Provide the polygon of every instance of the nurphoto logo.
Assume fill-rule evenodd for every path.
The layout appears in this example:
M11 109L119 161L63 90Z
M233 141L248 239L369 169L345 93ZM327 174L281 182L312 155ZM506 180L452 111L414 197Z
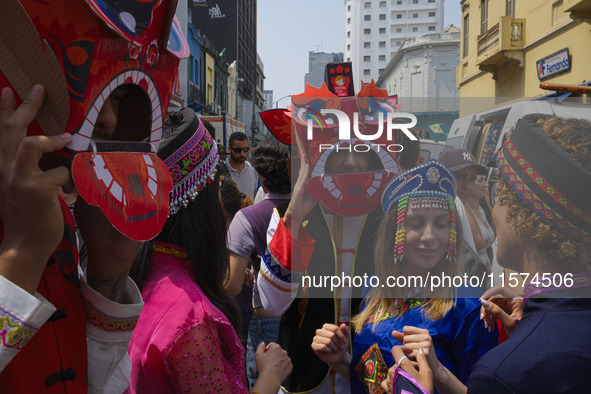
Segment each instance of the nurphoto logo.
M359 122L359 112L353 112L353 128L351 128L351 123L349 117L345 112L334 109L320 109L320 115L332 115L336 116L338 124L338 139L342 141L345 140L351 140L353 130L353 136L361 140L368 141L375 141L383 137L385 131L387 141L394 141L393 130L400 130L411 140L417 141L417 138L409 129L417 125L417 117L410 113L388 112L386 120L386 130L384 130L384 113L379 111L378 115L377 130L374 134L365 134L360 131ZM370 149L378 149L378 153L381 148L387 149L390 152L399 152L403 150L402 145L398 144L372 143L369 145L353 145L352 149L358 152L364 152ZM312 141L314 132L314 121L310 117L307 122L307 139ZM343 147L335 146L331 144L319 144L319 150L340 149L344 149L351 150L351 146ZM410 119L410 122L400 123L396 123L394 119Z

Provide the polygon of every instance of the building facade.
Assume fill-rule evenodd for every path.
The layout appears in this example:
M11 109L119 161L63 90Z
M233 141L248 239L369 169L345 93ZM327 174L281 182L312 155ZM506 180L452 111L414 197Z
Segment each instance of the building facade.
M580 84L591 79L591 55L589 49L591 38L590 26L591 18L591 1L585 0L463 0L461 4L462 10L462 39L460 65L457 70L457 79L461 97L485 97L494 98L494 105L503 105L513 101L542 96L550 93L540 88L539 83ZM466 110L474 112L474 107ZM467 112L462 108L461 113Z
M360 85L359 81L369 82L373 79L377 80L380 74L386 67L390 59L402 45L406 39L440 31L443 29L444 12L444 0L345 0L345 48L344 61L352 61L353 77L357 92Z
M324 81L325 67L327 63L343 62L343 53L333 53L317 52L309 51L309 71L305 75L304 80L305 84L310 84L315 87L320 88Z
M249 136L257 105L257 100L262 101L262 95L257 97L257 90L262 89L261 75L262 63L257 66L256 35L256 0L191 0L188 5L191 24L201 42L201 52L206 52L202 59L200 80L198 87L204 102L193 105L198 113L206 115L236 114L236 120L246 124L246 131ZM235 76L228 68L232 63ZM196 57L192 50L191 55Z
M273 105L274 101L273 100L273 90L264 90L263 95L264 93L265 109L271 109Z
M397 94L402 112L410 112L416 115L418 120L416 132L420 132L421 136L435 140L444 139L454 119L458 117L459 111L459 90L456 86L456 69L459 64L460 52L460 28L451 25L439 33L425 35L412 39L407 39L388 64L378 79L377 86L386 90L391 94Z

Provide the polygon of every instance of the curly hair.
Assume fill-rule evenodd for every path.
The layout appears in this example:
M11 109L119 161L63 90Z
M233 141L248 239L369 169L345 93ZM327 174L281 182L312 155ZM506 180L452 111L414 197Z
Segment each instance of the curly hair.
M568 271L577 272L591 270L591 246L574 240L551 226L541 217L524 201L518 195L503 176L497 187L498 204L507 207L506 221L521 233L532 238L537 248L551 257L553 261ZM583 165L591 173L591 124L584 120L552 117L538 120L538 124L542 127L545 133L552 138L574 159Z
M251 163L257 172L264 178L263 184L270 192L280 194L289 194L291 190L291 182L288 174L287 163L290 153L288 147L280 143L273 137L269 137L255 148L252 156Z

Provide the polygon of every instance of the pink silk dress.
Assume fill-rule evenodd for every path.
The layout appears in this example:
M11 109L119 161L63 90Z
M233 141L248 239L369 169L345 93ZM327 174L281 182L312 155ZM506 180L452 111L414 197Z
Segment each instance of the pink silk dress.
M210 302L193 279L192 272L189 262L182 259L183 250L175 246L156 242L152 260L152 269L142 294L145 304L130 342L129 353L132 365L130 393L248 393L245 371L245 351L234 329L224 314Z

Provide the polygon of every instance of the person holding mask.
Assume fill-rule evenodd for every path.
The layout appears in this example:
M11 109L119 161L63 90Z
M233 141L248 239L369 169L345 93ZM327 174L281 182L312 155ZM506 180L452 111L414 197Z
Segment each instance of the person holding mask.
M132 361L131 393L156 392L160 393L181 392L226 392L239 393L248 392L245 370L245 350L238 337L240 317L236 304L224 292L223 285L229 265L226 243L226 225L219 199L218 147L192 109L185 108L172 117L170 133L165 135L158 154L169 167L173 180L172 196L182 192L179 199L171 199L171 213L161 233L153 240L143 244L132 269L132 274L142 291L145 306L130 343L129 354ZM252 389L260 393L276 393L281 382L291 370L291 363L285 351L275 343L258 344L255 356L260 377Z

